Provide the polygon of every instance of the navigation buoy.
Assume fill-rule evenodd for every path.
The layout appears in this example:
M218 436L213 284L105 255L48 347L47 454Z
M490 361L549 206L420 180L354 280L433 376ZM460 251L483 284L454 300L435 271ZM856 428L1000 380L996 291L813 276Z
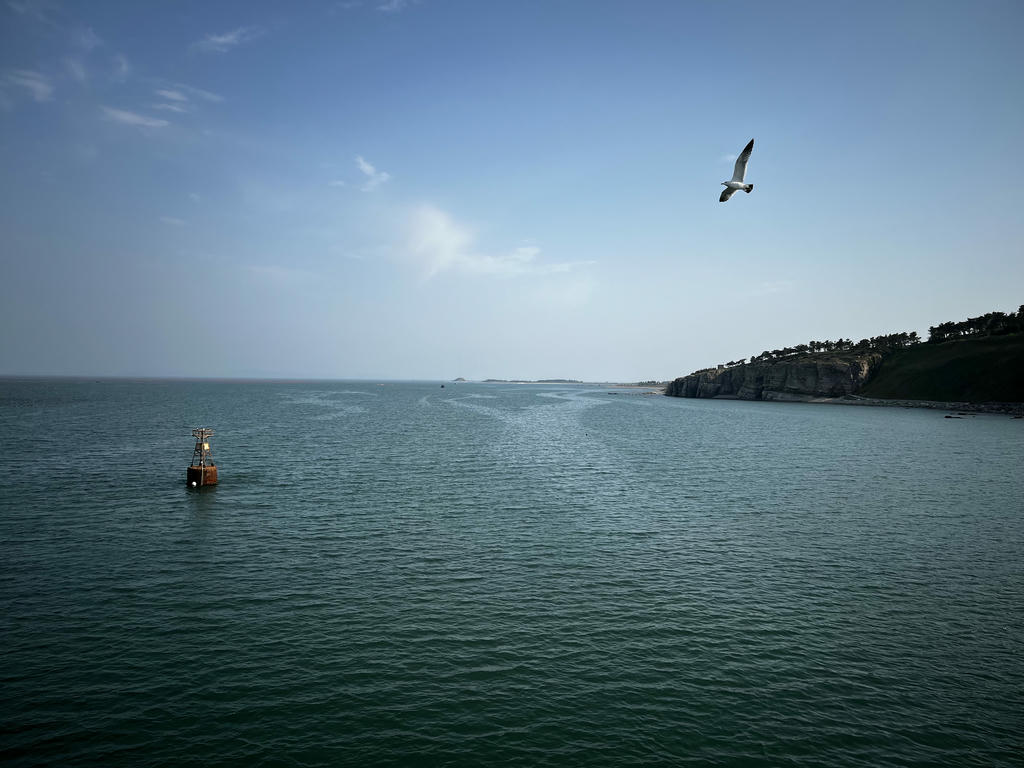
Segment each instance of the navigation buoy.
M196 439L192 460L187 470L187 480L192 487L212 485L217 484L217 468L212 458L209 439L214 433L213 429L200 427L192 430L192 434Z

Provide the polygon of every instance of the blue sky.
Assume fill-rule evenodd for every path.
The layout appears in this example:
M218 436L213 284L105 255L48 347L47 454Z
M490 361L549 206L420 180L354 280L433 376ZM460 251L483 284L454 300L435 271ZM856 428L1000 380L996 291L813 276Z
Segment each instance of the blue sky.
M617 2L598 0L370 0L346 2L88 2L3 0L0 17L0 374L358 378L569 378L622 381L672 378L695 369L812 339L861 338L1016 308L1024 301L1024 217L1019 213L1017 149L1024 132L1024 6L1019 2ZM717 202L736 155L750 138L756 138L747 176L756 191Z

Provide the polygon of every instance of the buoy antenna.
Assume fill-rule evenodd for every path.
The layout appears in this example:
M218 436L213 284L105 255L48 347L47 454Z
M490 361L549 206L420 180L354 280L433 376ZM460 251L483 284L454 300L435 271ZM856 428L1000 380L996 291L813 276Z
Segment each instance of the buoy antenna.
M196 439L192 460L188 468L187 475L188 482L193 486L214 485L217 481L217 469L212 454L210 439L214 433L213 428L204 427L192 428L192 435Z

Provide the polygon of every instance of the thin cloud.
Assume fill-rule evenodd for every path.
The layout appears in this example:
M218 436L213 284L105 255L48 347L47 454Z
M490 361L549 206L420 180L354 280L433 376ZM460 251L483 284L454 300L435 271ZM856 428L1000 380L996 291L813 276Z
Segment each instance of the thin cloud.
M154 109L182 114L190 111L188 104L189 100L188 97L179 91L168 89L159 89L154 91L155 94L162 97L168 101L157 103L152 105Z
M535 246L523 246L506 253L494 254L481 253L474 248L475 237L471 231L457 222L446 212L431 205L421 205L412 212L409 223L408 252L423 268L428 279L446 270L473 274L506 277L529 275L545 275L570 272L574 267L591 262L566 262L545 264L539 261L540 249Z
M166 89L155 90L156 94L161 96L168 100L173 101L185 102L188 101L188 97L181 93L182 92Z
M178 227L184 227L188 223L184 220L179 218L168 216L161 216L160 221L166 224Z
M343 180L333 180L328 182L328 186L335 187L344 187L348 184Z
M197 107L193 99L203 100L214 103L223 101L223 97L205 90L182 84L176 84L172 87L165 87L157 89L154 93L166 100L152 105L155 109L182 114L191 112Z
M165 127L170 123L166 120L153 118L129 111L103 106L101 109L108 120L128 125L151 128Z
M401 12L414 5L418 5L422 0L384 0L376 5L376 9L381 12L391 14L396 14Z
M80 60L69 57L65 59L65 64L73 79L81 83L85 83L88 79L88 74L84 65Z
M192 97L215 103L224 102L224 97L218 94L196 87L180 83L173 84L174 91L188 95Z
M13 11L21 15L30 17L36 20L49 25L54 25L53 21L50 17L50 13L56 13L57 9L56 4L47 0L10 0L7 4Z
M357 156L355 159L356 164L360 171L366 176L366 180L362 188L365 191L369 191L386 182L391 179L391 175L383 171L379 171L370 163L361 156Z
M88 52L93 50L103 44L103 40L97 36L92 28L83 28L76 30L73 34L73 41L76 46Z
M116 82L125 82L131 74L132 69L129 61L123 54L117 54L112 57L113 65L112 79Z
M3 83L28 90L36 102L44 102L52 100L53 87L48 78L41 73L29 70L10 70L5 73Z
M263 34L262 30L256 27L246 26L221 34L208 34L203 39L192 44L193 49L209 53L225 53L245 43L251 42Z

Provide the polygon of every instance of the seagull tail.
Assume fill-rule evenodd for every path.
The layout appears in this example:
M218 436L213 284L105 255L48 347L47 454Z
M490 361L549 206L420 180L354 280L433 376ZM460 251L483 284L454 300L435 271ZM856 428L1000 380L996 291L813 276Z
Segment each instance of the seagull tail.
M748 194L753 190L754 186L753 184L749 184L745 190Z

